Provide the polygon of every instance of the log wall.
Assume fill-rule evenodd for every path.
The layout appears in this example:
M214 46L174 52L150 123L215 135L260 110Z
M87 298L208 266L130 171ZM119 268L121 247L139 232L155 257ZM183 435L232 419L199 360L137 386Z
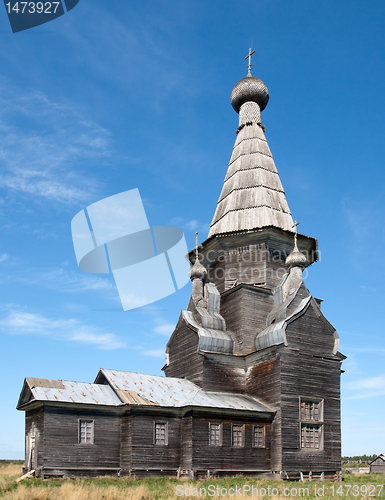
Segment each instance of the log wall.
M257 448L253 447L253 425L262 425L262 422L251 422L246 420L234 419L224 419L194 418L193 423L193 438L194 446L193 450L192 467L195 470L199 470L224 471L233 471L270 470L270 423L264 422L266 429L266 446L263 448ZM222 446L211 446L209 443L209 426L210 422L222 424ZM244 446L235 448L232 444L232 423L244 424Z
M165 366L164 371L167 377L181 377L189 380L202 387L203 381L203 355L198 353L198 348L199 338L197 333L190 329L184 321L180 319L169 343L169 364Z
M44 427L45 431L45 442L44 467L104 468L120 468L120 416L100 409L78 409L56 407L45 405ZM79 443L79 419L94 420L94 443Z
M333 360L324 359L302 354L297 351L286 349L281 353L281 375L282 399L281 403L282 419L282 470L314 471L341 470L340 399L340 362ZM323 401L323 449L301 449L300 438L300 397Z

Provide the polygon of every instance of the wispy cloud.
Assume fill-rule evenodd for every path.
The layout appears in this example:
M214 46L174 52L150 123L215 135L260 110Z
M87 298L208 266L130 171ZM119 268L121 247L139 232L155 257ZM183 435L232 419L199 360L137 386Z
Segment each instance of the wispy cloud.
M173 225L177 226L185 230L190 231L197 231L201 234L205 234L209 232L210 226L208 223L202 223L195 219L190 220L188 221L180 217L176 217L171 220L170 224Z
M0 185L8 194L16 193L64 204L72 204L90 199L100 185L90 176L86 176L87 161L101 160L111 155L111 133L89 120L84 120L77 109L64 102L56 102L40 92L26 92L19 89L13 89L2 85L0 94L8 98L0 98L0 128L2 135L0 146L0 164L1 168ZM21 127L18 122L22 122L28 126ZM81 161L82 171L78 168Z
M379 375L381 376L372 377L358 380L346 383L344 387L346 390L356 393L343 399L359 399L375 397L385 395L385 375Z
M164 358L165 356L165 350L163 349L155 349L151 350L143 351L142 354L146 356L160 358Z
M185 223L185 227L190 230L196 230L196 229L198 226L198 221L196 220L192 220Z
M168 337L171 335L175 328L175 324L167 323L159 325L158 326L154 328L154 332L161 335Z
M9 259L9 255L5 253L3 254L1 254L0 257L0 263L3 262L4 262Z
M95 292L107 292L117 289L111 277L107 278L79 272L74 272L61 268L53 268L44 270L28 269L18 269L13 273L8 273L7 276L0 278L0 281L10 280L13 282L18 282L27 285L35 286L61 292L70 293L78 293L94 291Z
M39 314L27 312L15 309L11 309L6 317L0 320L0 331L12 335L33 335L46 336L57 340L73 342L92 345L97 349L106 350L111 350L125 347L125 343L119 340L115 334L102 332L99 328L83 324L78 320L73 318L67 319L53 319Z
M25 280L30 284L39 284L45 287L70 293L77 292L100 291L104 292L116 289L111 277L111 279L86 274L67 271L61 268L56 268L51 270L40 273L34 276L31 276Z

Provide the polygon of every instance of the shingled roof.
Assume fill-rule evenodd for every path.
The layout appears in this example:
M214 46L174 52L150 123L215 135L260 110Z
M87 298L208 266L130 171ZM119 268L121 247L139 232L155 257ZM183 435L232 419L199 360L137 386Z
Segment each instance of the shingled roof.
M243 89L243 95L244 102L239 111L239 125L237 137L222 190L211 226L209 237L219 234L256 229L271 226L290 231L293 231L293 222L282 185L260 121L259 91L250 87ZM242 80L234 87L232 98L238 84L247 79Z

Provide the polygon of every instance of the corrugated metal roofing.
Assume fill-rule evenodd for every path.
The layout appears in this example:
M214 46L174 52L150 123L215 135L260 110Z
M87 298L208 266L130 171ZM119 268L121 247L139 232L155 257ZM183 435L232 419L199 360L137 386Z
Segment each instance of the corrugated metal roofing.
M59 381L42 379L29 378L25 379L32 393L32 400L39 401L65 402L70 403L80 403L97 405L118 406L122 403L114 392L109 386L104 385L67 381Z
M134 393L140 398L150 401L152 405L180 408L190 406L242 410L273 413L273 409L253 398L245 395L204 391L193 383L185 379L174 378L155 376L130 372L102 369L101 372L107 380L116 391L129 391ZM136 403L134 402L130 404L149 404L147 403Z
M269 413L274 412L270 407L251 397L245 395L204 391L193 383L185 379L171 378L128 372L103 369L102 373L110 385L65 381L61 381L27 378L26 382L32 394L31 398L21 404L36 402L54 402L114 406L121 406L125 404L139 406L152 406L180 408L193 406L200 407L242 410ZM38 379L40 385L35 385ZM61 388L55 387L60 384Z

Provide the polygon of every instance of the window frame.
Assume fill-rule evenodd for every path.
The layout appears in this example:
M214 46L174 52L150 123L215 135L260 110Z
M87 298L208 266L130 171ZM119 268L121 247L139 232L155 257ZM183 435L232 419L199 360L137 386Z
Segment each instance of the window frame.
M153 424L153 444L156 446L168 446L168 421L160 420L156 420ZM160 425L164 425L165 435L165 442L157 442L156 434L157 426Z
M95 429L94 431L95 424L95 420L93 419L79 418L78 421L78 444L85 445L93 445L94 443ZM87 428L86 426L85 435L85 441L82 440L82 423L89 424L91 424L91 441L87 441Z
M253 448L257 448L261 449L262 448L266 448L266 425L262 424L263 425L254 424L253 427L252 443ZM256 444L255 435L255 431L257 428L260 429L262 429L262 445L258 445Z
M324 449L324 399L315 397L299 397L299 444L300 450L317 452ZM308 408L307 409L306 404L313 405ZM318 447L315 445L318 439ZM310 441L311 445L307 446Z
M221 422L209 422L209 446L218 447L219 447L223 445L223 423ZM219 426L219 443L213 443L211 438L212 436L211 434L212 426Z
M301 450L308 451L318 451L323 450L323 424L318 423L316 424L301 423L300 430L300 440ZM311 430L313 431L312 442L312 446L306 446L308 440L306 434L303 438L303 431L309 431ZM318 448L315 444L315 432L317 432L318 444Z
M324 399L320 398L300 397L299 400L299 418L301 422L307 422L311 423L320 422L322 423L324 418ZM314 418L316 408L310 408L310 416L311 417L307 418L306 413L306 406L303 412L302 404L308 403L320 405L318 407L318 418Z
M245 445L245 424L236 423L232 423L231 430L231 446L235 448L243 448ZM236 444L234 444L234 429L237 427L241 428L241 443L240 445Z

